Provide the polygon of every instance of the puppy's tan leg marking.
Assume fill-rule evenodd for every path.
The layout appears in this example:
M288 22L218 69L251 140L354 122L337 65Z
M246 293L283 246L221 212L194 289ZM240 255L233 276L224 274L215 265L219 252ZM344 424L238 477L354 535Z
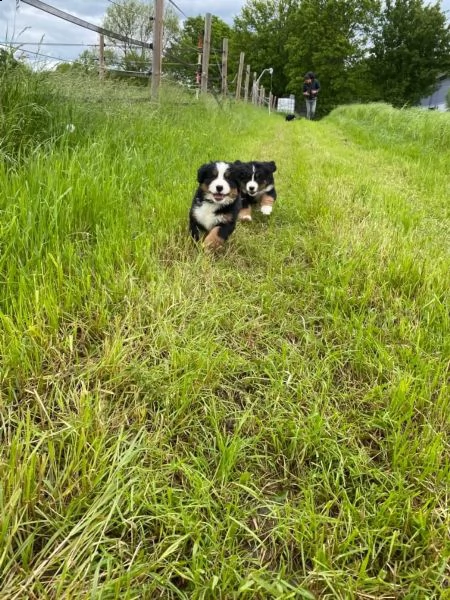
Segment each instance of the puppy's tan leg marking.
M239 213L238 218L240 221L251 221L252 219L251 212L251 208L250 206L245 208L240 209Z
M224 245L224 239L220 237L219 232L219 227L214 227L207 235L204 240L204 245L205 249L210 250L216 250L220 248Z
M270 215L272 211L274 201L272 197L266 194L264 194L261 199L260 207L261 211L264 215Z

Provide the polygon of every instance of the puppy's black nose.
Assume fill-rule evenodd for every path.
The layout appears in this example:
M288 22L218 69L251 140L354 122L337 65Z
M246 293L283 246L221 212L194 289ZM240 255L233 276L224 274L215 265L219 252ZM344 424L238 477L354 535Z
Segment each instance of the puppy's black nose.
M220 193L223 191L223 186L221 185L216 185L216 190L219 194Z

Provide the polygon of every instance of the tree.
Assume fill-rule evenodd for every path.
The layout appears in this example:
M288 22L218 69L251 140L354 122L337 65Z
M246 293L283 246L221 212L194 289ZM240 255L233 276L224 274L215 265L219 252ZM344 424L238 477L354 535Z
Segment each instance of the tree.
M450 69L450 30L439 4L427 5L421 0L386 0L385 7L380 17L374 39L372 54L369 62L371 74L381 99L397 106L408 104L414 105L423 97L431 94L436 88L438 75Z
M154 5L136 0L117 0L108 6L103 23L103 27L126 36L143 42L150 42L152 38ZM117 56L123 59L123 68L132 66L138 70L148 71L151 63L151 50L136 46L131 43L108 38L108 42L115 47ZM179 30L179 24L177 16L170 7L166 7L164 17L164 31L163 46L167 46Z
M204 18L200 16L187 18L180 33L165 51L163 61L164 70L171 73L174 78L185 83L195 84L199 51L199 41L203 40L204 32ZM211 22L211 56L209 72L209 84L220 90L222 45L222 40L226 38L230 39L232 35L232 28L218 17L213 15ZM229 75L233 74L230 68Z
M288 60L288 51L286 43L292 29L292 18L298 4L296 0L248 0L234 21L234 43L230 53L230 61L237 63L240 51L245 51L245 62L251 66L251 70L259 75L266 68L273 67L272 90L275 96L280 96L286 92L289 78L285 68ZM262 84L266 84L266 80L261 80Z
M98 74L99 68L99 51L97 47L90 50L87 49L82 52L73 63L61 63L54 69L58 72L79 71L92 74ZM117 65L118 59L113 49L109 48L105 48L104 53L104 59L107 66L112 66Z
M289 57L287 61L286 71L289 76L288 89L302 99L302 86L304 73L310 70L315 72L321 83L321 89L318 110L322 115L341 103L366 101L373 99L374 92L367 64L367 51L375 21L379 13L380 5L379 0L302 0L293 16L290 35L287 45Z
M99 50L96 48L92 50L84 50L79 56L74 63L74 67L79 70L92 73L98 73L99 69L99 60L100 62ZM105 65L114 65L117 61L116 55L113 49L105 47L104 54Z

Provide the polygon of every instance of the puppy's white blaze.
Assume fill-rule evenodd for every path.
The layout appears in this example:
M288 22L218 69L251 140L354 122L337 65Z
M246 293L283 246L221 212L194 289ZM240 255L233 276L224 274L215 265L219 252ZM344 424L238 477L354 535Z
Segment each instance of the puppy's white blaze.
M255 174L256 170L254 164L252 167L252 178L246 185L247 193L252 194L256 192L258 188L258 185L255 179Z
M272 206L262 206L261 209L261 213L265 215L270 215L272 212Z
M225 173L229 167L229 164L224 162L217 162L216 167L218 171L218 175L209 185L209 191L214 194L219 193L226 195L230 192L231 189L229 184L225 178ZM221 186L221 190L217 190L217 186Z

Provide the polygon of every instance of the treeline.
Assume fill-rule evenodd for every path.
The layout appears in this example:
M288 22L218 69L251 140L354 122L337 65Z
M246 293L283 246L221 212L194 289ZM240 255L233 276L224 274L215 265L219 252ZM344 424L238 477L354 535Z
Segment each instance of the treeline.
M303 76L310 69L317 74L322 86L319 105L320 112L327 113L339 104L381 101L397 106L413 105L435 90L439 77L450 73L450 27L439 1L418 0L247 0L232 25L213 15L209 80L209 90L221 90L222 40L229 39L228 74L229 89L233 92L241 52L245 52L245 63L258 74L269 67L273 67L273 79L260 81L267 89L271 83L273 94L278 97L293 94L301 100ZM204 15L181 20L170 4L166 3L164 20L163 71L184 84L196 86L199 46L204 34ZM117 0L108 6L103 23L105 27L141 41L151 40L153 4L139 0ZM115 40L107 40L105 62L110 74L117 76L124 72L150 75L151 51L126 45ZM59 70L76 69L98 72L99 62L98 50L85 50L73 65L60 65Z
M322 86L320 106L322 112L328 112L337 105L354 102L384 101L396 106L412 105L434 91L439 76L450 71L450 29L440 3L431 4L421 0L292 0L248 0L231 26L216 16L212 20L212 54L210 64L210 83L219 89L222 39L229 38L229 81L232 82L237 70L240 52L245 51L245 61L256 73L273 66L272 92L277 96L293 94L300 99L304 73L310 69L317 74ZM194 84L198 50L198 43L203 34L204 17L186 18L182 28L169 43L165 51L164 69L177 79Z

